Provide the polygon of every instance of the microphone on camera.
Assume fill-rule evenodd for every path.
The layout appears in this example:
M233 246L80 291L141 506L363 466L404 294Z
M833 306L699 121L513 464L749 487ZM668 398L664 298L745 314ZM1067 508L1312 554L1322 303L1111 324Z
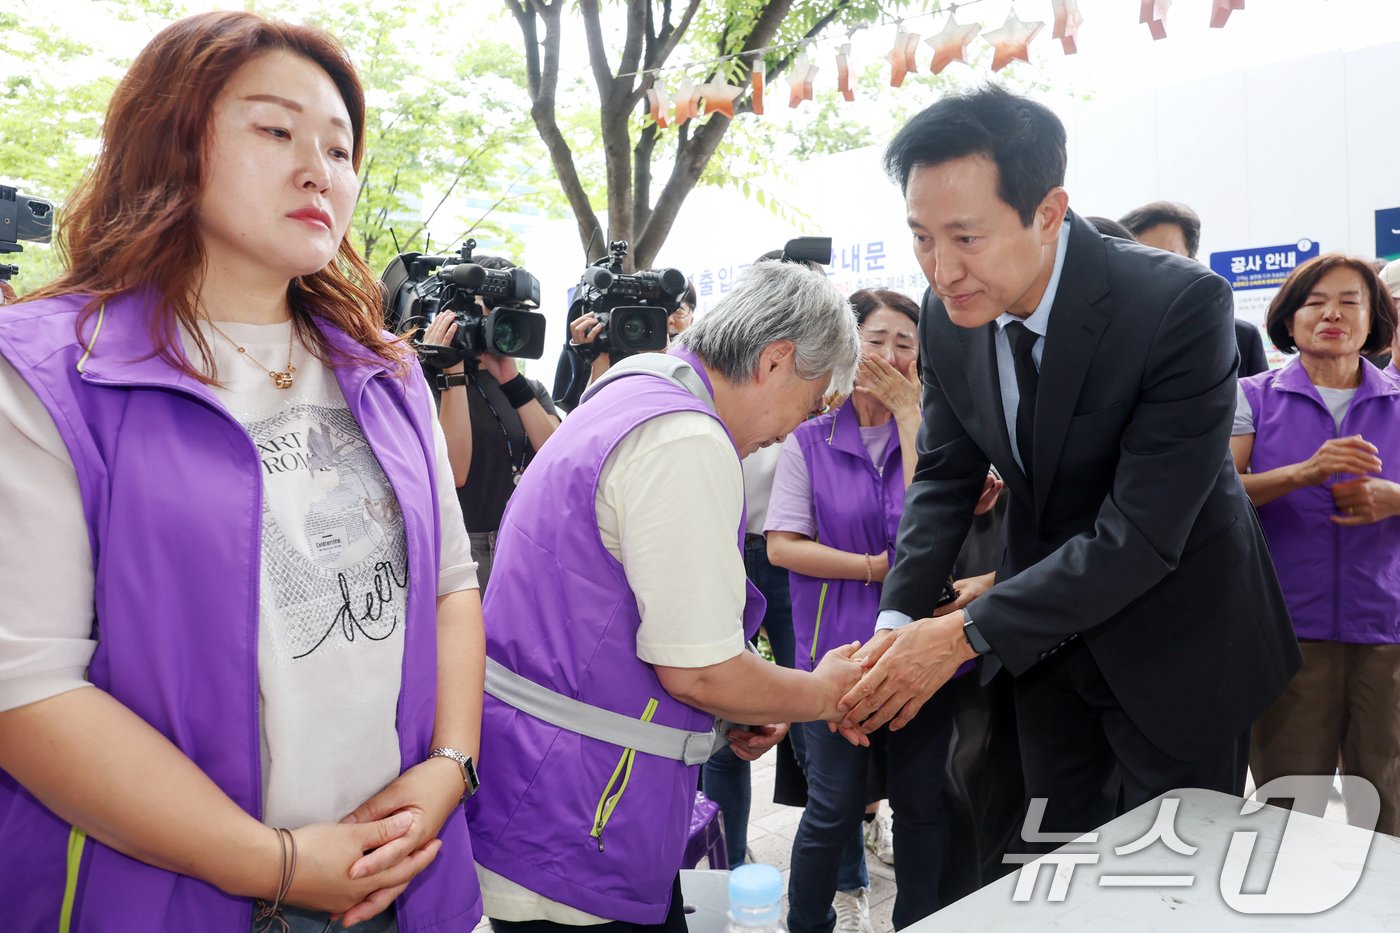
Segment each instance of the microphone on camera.
M487 277L487 269L475 263L459 263L439 273L449 278L456 286L472 291L477 290L485 281Z

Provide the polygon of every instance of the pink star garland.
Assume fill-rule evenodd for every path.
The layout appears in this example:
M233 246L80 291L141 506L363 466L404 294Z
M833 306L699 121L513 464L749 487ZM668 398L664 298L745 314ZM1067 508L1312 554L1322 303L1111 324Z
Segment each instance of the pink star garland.
M1232 11L1245 9L1245 0L1213 0L1213 4L1210 27L1219 29L1225 26Z
M1077 33L1083 21L1078 5L1078 0L1052 0L1055 19L1052 38L1061 39L1064 55L1077 54Z
M1140 23L1148 25L1153 40L1160 40L1166 37L1165 19L1168 10L1172 4L1173 0L1140 0Z
M1016 59L1030 63L1028 45L1041 30L1045 24L1040 21L1024 22L1017 17L1013 8L1001 28L984 34L984 39L994 47L993 71L999 71Z
M949 64L955 61L967 64L967 48L981 30L980 24L957 24L954 14L950 13L947 21L941 31L927 40L927 44L935 50L930 66L930 73L937 75Z

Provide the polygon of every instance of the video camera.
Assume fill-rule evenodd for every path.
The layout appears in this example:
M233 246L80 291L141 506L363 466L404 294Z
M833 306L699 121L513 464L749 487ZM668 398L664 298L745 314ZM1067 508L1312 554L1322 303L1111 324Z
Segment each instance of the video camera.
M426 255L415 252L402 253L392 260L381 275L386 325L397 334L408 327L427 326L440 312L456 314L458 327L450 347L417 342L417 352L422 363L440 369L465 361L472 366L482 353L537 360L544 352L546 317L533 309L539 307L540 287L538 280L523 268L489 269L472 261L477 242L469 238L454 255Z
M777 258L785 262L793 262L807 264L830 265L832 261L832 237L799 237L787 241Z
M23 194L13 187L0 185L0 255L22 252L23 248L18 241L23 240L46 243L51 241L54 205L51 201ZM0 280L7 281L20 270L17 265L0 263Z
M586 363L607 352L613 361L640 352L665 350L668 342L667 319L678 307L687 287L686 277L678 270L669 268L625 274L621 271L630 244L622 240L610 242L610 255L585 269L567 316L569 326L585 313L594 313L602 327L593 343L569 345Z

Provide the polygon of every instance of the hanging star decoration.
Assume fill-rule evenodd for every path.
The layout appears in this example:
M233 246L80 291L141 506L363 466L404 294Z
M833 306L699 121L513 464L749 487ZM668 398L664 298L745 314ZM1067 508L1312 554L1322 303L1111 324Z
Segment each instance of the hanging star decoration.
M797 55L794 61L792 72L789 77L790 93L789 103L791 108L796 108L805 100L813 100L813 83L815 75L819 69L810 60L806 53L802 52Z
M886 57L891 64L890 86L900 87L907 73L917 73L916 53L920 39L919 34L906 32L902 26L898 26L894 46Z
M844 99L849 102L854 100L855 95L851 86L849 60L851 46L849 42L840 46L836 57L837 63L837 86Z
M981 30L980 24L957 24L954 13L950 12L948 19L940 32L927 40L927 44L935 50L930 66L930 73L937 75L952 62L956 61L968 64L967 57L968 47Z
M675 100L675 123L679 126L696 116L698 111L697 89L690 76L684 76L680 81Z
M1165 19L1168 10L1172 4L1173 0L1140 0L1140 23L1148 25L1153 40L1160 40L1166 37Z
M671 102L661 81L657 79L647 91L646 96L648 104L649 114L660 129L666 129L669 124L668 118Z
M1213 4L1210 27L1219 29L1225 27L1232 11L1245 9L1245 0L1213 0Z
M698 90L699 96L703 99L705 114L709 115L718 113L732 119L734 115L734 105L735 101L743 91L743 88L730 85L724 77L717 77L716 79L700 86Z
M1064 54L1068 55L1077 54L1077 33L1083 21L1078 5L1079 0L1052 0L1055 19L1052 38L1061 39Z
M765 67L762 62L756 62L751 75L751 111L757 115L764 115L764 107Z
M992 71L999 71L1015 60L1019 60L1030 63L1028 45L1041 30L1045 24L1040 21L1024 22L1017 17L1013 7L1001 28L984 34L983 38L993 46L994 52Z

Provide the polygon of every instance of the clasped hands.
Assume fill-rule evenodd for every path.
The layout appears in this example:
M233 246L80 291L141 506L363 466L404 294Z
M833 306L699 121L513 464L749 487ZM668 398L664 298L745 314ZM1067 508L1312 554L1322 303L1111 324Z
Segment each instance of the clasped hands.
M294 830L299 849L296 870L286 901L309 909L326 910L346 928L369 919L388 907L418 874L432 863L442 846L438 836L442 826L457 808L464 788L460 767L448 758L433 758L412 767L336 824L317 823Z
M930 697L950 680L962 664L976 657L963 632L964 616L962 609L991 586L992 574L955 583L959 599L935 611L931 617L916 620L900 628L881 630L851 657L862 664L863 675L839 702L842 718L828 724L855 745L869 746L869 735L888 723L891 730L901 729L911 721Z

